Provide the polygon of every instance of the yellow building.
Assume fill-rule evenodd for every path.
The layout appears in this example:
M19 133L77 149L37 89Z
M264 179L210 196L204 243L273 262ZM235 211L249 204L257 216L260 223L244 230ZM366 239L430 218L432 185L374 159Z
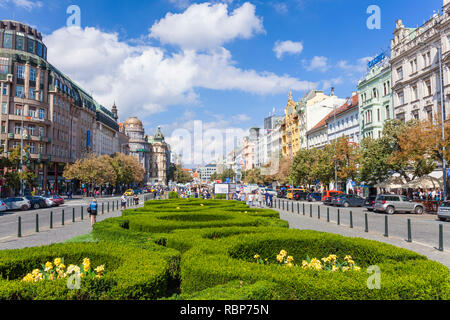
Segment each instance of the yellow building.
M300 149L299 119L299 115L297 109L299 104L293 101L291 92L289 92L289 96L288 103L285 110L285 118L282 125L282 153L283 157L288 157L292 159Z

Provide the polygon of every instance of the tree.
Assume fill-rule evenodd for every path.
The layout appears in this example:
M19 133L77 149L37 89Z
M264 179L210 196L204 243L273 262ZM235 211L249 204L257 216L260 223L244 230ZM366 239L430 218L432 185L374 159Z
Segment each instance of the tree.
M92 153L86 158L81 160L77 160L74 164L66 166L66 167L63 173L63 177L70 180L75 179L79 180L84 183L91 184L96 186L100 186L104 185L108 183L114 186L117 181L117 175L115 169L111 163L111 159L108 155L104 155L99 157L95 157Z
M179 165L177 165L174 173L174 181L178 182L179 183L185 184L193 181L193 178L190 173L182 169L183 168Z
M292 163L290 170L289 178L294 185L309 185L314 179L314 177L311 170L315 165L316 160L315 156L317 149L301 149L296 155Z
M278 172L275 176L276 180L281 184L285 184L289 183L289 178L292 162L292 161L289 157L285 157L280 159Z
M264 180L262 176L261 175L260 168L255 168L245 172L245 177L244 181L245 183L256 184L261 185L259 184L264 184Z
M359 150L359 146L355 143L350 142L348 138L343 136L337 139L336 144L336 151L332 161L336 161L337 177L343 181L347 181L348 178L354 180L357 176L358 170L358 162L360 158Z
M392 151L387 143L382 139L378 139L376 140L369 137L361 140L360 151L361 156L359 163L359 179L372 186L387 179L391 174L391 169L389 161Z
M139 183L143 181L145 177L145 169L138 161L135 157L123 154L124 153L117 153L109 159L110 163L114 169L116 174L116 181L112 185L118 185L123 184L128 185L134 183Z

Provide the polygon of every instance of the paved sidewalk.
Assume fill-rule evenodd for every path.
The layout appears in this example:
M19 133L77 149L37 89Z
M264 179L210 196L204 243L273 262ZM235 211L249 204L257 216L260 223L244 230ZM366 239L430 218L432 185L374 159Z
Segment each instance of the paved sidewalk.
M52 230L48 227L44 229L42 228L39 233L30 233L19 238L16 237L8 241L0 242L0 250L11 249L19 249L27 247L35 247L59 243L74 238L74 237L90 233L92 230L88 213L85 213L84 220L78 219L75 223L71 222L66 222L64 226L60 225L54 226ZM101 213L101 210L97 218L97 222L99 222L109 218L122 216L122 210L116 210L114 211ZM128 207L131 208L135 208L142 207L144 202L143 199L140 199L140 205Z
M431 260L437 261L450 268L450 251L445 250L442 252L431 246L415 242L410 243L399 237L392 237L394 236L384 237L382 234L373 232L366 233L363 228L356 227L354 228L344 225L337 225L336 222L327 222L326 217L323 217L319 220L317 216L312 218L308 215L298 214L275 208L271 208L281 213L280 214L280 218L289 222L289 227L302 230L313 230L337 234L349 237L358 237L383 242L413 251L423 255L427 257Z

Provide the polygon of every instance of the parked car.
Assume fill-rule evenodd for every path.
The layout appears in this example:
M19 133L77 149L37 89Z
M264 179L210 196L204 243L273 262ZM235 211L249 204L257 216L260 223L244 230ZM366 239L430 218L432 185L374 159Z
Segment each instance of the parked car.
M318 202L322 201L322 193L319 193L315 192L313 193L309 193L307 197L307 200L310 202Z
M297 201L306 201L308 196L308 191L304 189L298 189L300 190L295 190L293 194L293 199Z
M131 189L129 189L125 191L124 194L126 196L133 196L134 195L134 191Z
M24 211L28 210L31 206L31 202L27 199L23 197L12 197L5 199L4 202L8 209L9 210L20 210Z
M39 196L26 196L25 198L31 202L31 206L30 209L38 209L48 207L44 198Z
M61 196L57 195L55 195L48 197L48 198L55 203L55 206L58 206L64 204L64 200Z
M325 202L326 200L326 198L328 198L332 197L336 195L344 194L344 192L335 190L327 190L322 193L322 201ZM330 198L329 200L331 200Z
M378 195L376 198L374 208L374 212L385 212L388 214L393 214L397 212L403 212L419 214L423 214L424 210L423 204L414 202L405 196L393 195Z
M134 194L132 195L136 195L141 194L144 192L140 189L134 189L133 192Z
M444 202L439 206L438 210L438 214L437 212L438 218L442 221L447 221L447 219L450 219L450 202Z
M258 190L264 194L267 192L272 195L275 196L277 196L277 192L275 190L268 188L261 188Z
M0 212L3 212L8 210L8 209L4 201L0 199Z
M334 196L332 199L332 205L338 207L342 206L347 208L348 207L362 207L364 203L364 198L361 197L357 195L349 194L341 194L343 195Z
M323 202L324 205L333 205L333 198L336 196L327 196Z
M287 193L286 189L281 190L281 189L277 191L277 198L286 198L287 194Z
M373 211L375 203L376 196L370 196L365 199L364 204L363 206L369 211Z
M52 207L56 206L55 202L49 198L43 197L43 198L45 201L47 207Z

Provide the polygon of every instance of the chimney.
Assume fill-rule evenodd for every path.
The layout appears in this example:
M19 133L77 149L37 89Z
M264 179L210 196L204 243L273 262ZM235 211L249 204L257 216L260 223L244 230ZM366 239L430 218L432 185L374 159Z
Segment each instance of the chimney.
M356 94L357 96L357 92L352 92L352 96L353 98Z
M334 96L335 94L335 89L333 86L331 89L331 96Z

